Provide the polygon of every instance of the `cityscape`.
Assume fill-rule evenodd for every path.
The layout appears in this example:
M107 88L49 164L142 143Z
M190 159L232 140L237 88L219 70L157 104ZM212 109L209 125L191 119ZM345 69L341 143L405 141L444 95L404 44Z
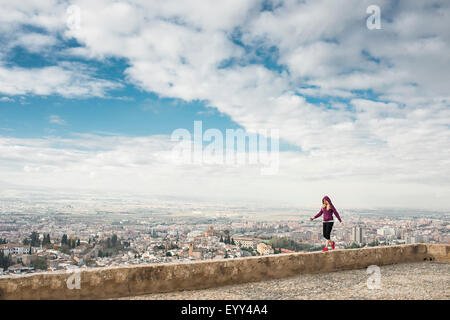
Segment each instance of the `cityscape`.
M305 304L264 304L268 300L324 300L323 305L341 300L450 300L450 9L450 1L372 0L202 0L98 1L74 0L0 1L0 300L190 300L182 303L161 304L161 310L168 319L211 317L241 319L244 313L255 320L255 310L265 310L264 319L275 319L288 306L306 315ZM114 308L95 308L103 318L105 310L128 313L137 309L117 303ZM328 316L335 317L337 312L360 314L332 305ZM156 304L139 304L153 315ZM313 313L326 309L312 304ZM193 300L216 300L212 305ZM21 310L35 313L36 305Z
M107 199L108 206L86 200L25 200L24 199L2 199L0 219L0 241L1 275L56 271L158 263L173 263L219 259L235 259L254 256L317 251L322 249L324 241L321 228L321 222L308 220L317 212L310 208L284 208L229 206L215 204L186 202L177 200L155 201L144 201L116 199ZM418 243L450 243L450 214L441 212L381 210L343 210L339 212L346 226L335 223L333 238L336 242L336 250L376 246Z

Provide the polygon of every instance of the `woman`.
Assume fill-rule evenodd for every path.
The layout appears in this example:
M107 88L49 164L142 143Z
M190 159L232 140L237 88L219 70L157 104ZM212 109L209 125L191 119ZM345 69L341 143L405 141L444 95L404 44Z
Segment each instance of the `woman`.
M323 235L326 240L326 244L322 251L328 251L328 246L330 243L333 251L335 248L335 242L330 240L330 236L334 221L333 220L333 213L337 218L343 227L344 224L337 211L333 205L329 197L325 196L322 200L323 205L319 213L310 219L311 221L319 217L323 214Z

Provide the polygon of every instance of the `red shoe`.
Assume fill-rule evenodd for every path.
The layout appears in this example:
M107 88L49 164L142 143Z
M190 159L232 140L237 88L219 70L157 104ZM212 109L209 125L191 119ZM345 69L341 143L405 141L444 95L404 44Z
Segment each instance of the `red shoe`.
M332 250L336 249L335 248L335 243L333 240L332 245Z
M321 250L324 251L328 251L328 249L329 248L325 247Z

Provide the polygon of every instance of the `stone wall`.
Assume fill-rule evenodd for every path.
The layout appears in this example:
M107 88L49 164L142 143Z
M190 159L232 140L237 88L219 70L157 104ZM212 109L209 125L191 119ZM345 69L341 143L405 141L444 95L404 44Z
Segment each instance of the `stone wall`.
M270 279L281 278L307 273L316 273L364 268L370 265L384 265L428 260L450 262L450 245L432 244L412 244L408 245L386 246L359 249L341 250L325 252L283 254L266 256L218 260L173 264L154 264L107 268L97 268L84 270L76 274L65 272L53 272L24 275L14 275L0 278L0 299L100 299L188 289L200 289L246 282L262 281ZM77 286L77 276L80 281Z

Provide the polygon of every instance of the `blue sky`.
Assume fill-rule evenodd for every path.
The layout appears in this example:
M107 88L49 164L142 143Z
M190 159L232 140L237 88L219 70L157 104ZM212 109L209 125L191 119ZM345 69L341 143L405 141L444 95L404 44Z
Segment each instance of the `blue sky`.
M51 135L67 136L75 132L82 133L135 136L145 135L170 134L175 129L192 127L194 119L203 121L205 128L217 128L221 130L241 127L229 119L227 115L221 114L214 108L208 107L203 101L186 101L179 99L159 97L156 93L141 90L132 84L126 83L123 72L129 65L122 59L110 59L100 62L83 59L70 59L71 61L82 62L88 67L94 69L97 76L107 80L120 82L122 86L118 89L109 91L105 97L84 97L66 98L59 95L30 95L20 96L17 100L2 102L0 110L1 114L0 127L11 135L22 138L33 138ZM55 65L60 61L68 60L64 56L42 55L38 53L28 52L24 47L13 47L6 56L5 65L12 67L16 66L29 69ZM62 40L59 49L80 46L71 39L66 41ZM53 123L49 120L56 115L60 117L64 124Z
M448 88L450 46L449 5L446 1L366 1L348 0L338 3L326 1L179 1L169 2L154 0L144 3L133 1L66 1L44 0L38 3L26 0L21 5L4 1L0 18L0 184L27 187L69 188L73 186L103 192L118 190L213 198L268 201L279 203L312 204L326 193L341 200L343 206L439 207L438 203L449 205L448 169L450 124ZM262 176L258 166L201 165L177 164L172 161L170 136L176 129L184 128L192 132L194 121L202 120L203 129L241 129L251 132L278 130L280 141L279 168L275 176ZM367 7L374 4L380 7L381 29L367 29Z
M26 138L40 137L52 134L66 136L74 132L90 133L95 134L124 135L134 136L145 135L170 134L174 129L192 127L194 119L203 121L206 128L210 127L222 129L240 127L225 115L221 115L216 110L206 107L200 100L187 103L179 99L159 98L155 94L141 92L135 88L131 87L116 92L122 96L106 98L70 99L57 96L40 97L38 96L28 97L19 103L15 102L3 102L1 110L1 127L5 130L12 129L11 134L17 137ZM52 115L57 115L64 120L65 124L52 123L50 120Z
M225 114L220 112L206 101L197 100L187 101L180 99L160 96L154 92L142 90L125 79L124 72L129 66L125 59L109 58L100 62L94 60L71 57L70 62L83 63L85 67L95 70L95 75L103 79L120 83L120 87L110 91L104 96L98 98L80 96L67 98L59 95L23 95L14 100L2 102L0 113L0 130L5 134L19 138L34 138L50 136L69 137L79 133L114 136L136 136L169 135L178 128L185 128L193 132L193 121L202 121L204 131L210 128L221 130L225 136L226 129L245 129ZM82 47L76 40L59 38L60 44L55 47L53 53L30 52L22 46L15 46L6 52L4 66L32 69L55 65L68 60L66 56L61 55L57 52L70 48ZM225 60L218 68L228 68L235 64L263 64L266 68L280 72L286 72L286 68L276 64L277 47L249 47L239 41L239 32L235 32L230 37L234 43L244 48L251 59L233 60ZM301 151L300 147L288 143L282 140L280 146L280 151ZM23 26L22 31L48 35L46 31L38 28ZM318 104L328 104L328 100L311 97L308 101Z

